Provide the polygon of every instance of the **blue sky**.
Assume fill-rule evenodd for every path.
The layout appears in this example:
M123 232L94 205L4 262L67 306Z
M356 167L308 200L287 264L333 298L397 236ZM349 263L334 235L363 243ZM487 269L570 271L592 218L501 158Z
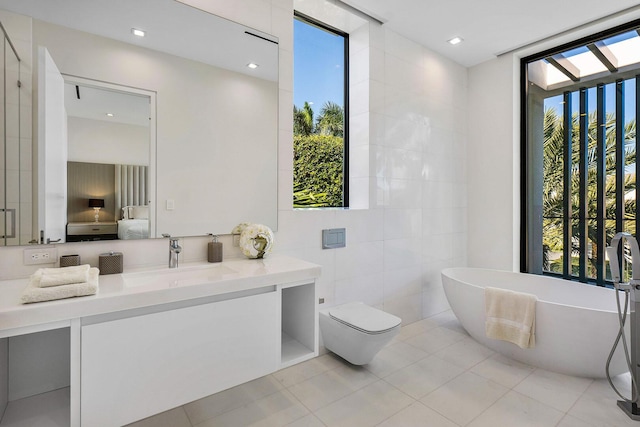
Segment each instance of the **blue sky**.
M294 104L301 109L305 101L312 103L312 108L316 117L325 102L330 101L343 106L344 94L344 39L341 37L294 19Z
M636 83L635 79L625 80L625 123L635 119L635 97ZM615 83L605 85L605 108L607 113L615 113ZM559 114L562 114L562 94L545 100L545 108L554 107ZM596 88L590 88L588 91L588 111L590 113L596 110ZM579 94L576 90L573 94L572 104L575 111L579 110Z

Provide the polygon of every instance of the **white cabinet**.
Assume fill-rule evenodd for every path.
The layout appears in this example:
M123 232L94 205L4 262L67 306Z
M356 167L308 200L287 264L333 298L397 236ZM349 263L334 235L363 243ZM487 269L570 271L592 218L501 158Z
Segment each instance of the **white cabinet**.
M27 305L6 303L18 300L27 280L0 284L0 309L0 415L4 412L0 427L18 425L42 425L61 427L119 426L136 421L260 377L316 356L318 352L318 316L315 280L320 274L319 266L285 256L274 256L265 261L243 260L224 261L224 265L236 273L230 276L210 274L205 282L174 280L170 284L154 271L150 273L158 282L134 288L122 274L101 276L100 291L96 296ZM188 269L183 269L186 278L193 278Z
M276 371L280 363L280 293L273 289L268 292L210 303L82 326L81 351L81 420L84 427L120 426L189 402Z

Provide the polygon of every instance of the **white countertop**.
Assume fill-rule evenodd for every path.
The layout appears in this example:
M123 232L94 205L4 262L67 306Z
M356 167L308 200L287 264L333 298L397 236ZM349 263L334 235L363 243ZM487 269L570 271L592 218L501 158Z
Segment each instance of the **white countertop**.
M0 332L12 329L63 321L89 316L145 307L263 287L315 280L320 276L320 266L318 265L283 255L272 255L262 260L241 258L228 260L221 263L185 263L175 270L164 267L125 270L124 274L103 275L99 276L99 292L95 295L22 305L20 298L23 290L27 285L28 279L0 281Z

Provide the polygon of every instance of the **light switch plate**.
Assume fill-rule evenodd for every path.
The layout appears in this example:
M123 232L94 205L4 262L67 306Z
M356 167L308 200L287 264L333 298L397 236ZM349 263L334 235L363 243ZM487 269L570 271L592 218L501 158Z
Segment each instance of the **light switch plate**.
M325 249L341 248L346 246L346 228L336 228L334 229L326 229L322 230L322 248Z

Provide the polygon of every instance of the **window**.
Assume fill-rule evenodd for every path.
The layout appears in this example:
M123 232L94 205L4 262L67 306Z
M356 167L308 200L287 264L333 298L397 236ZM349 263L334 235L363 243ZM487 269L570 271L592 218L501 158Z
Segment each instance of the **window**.
M521 269L528 272L560 275L566 279L606 285L611 277L605 251L615 233L625 231L635 236L639 219L636 213L636 179L640 166L636 161L636 124L638 119L640 98L640 36L636 30L640 23L636 22L522 60L523 91L522 170L522 222Z
M294 156L293 208L328 207L348 207L348 35L296 12L294 24Z

